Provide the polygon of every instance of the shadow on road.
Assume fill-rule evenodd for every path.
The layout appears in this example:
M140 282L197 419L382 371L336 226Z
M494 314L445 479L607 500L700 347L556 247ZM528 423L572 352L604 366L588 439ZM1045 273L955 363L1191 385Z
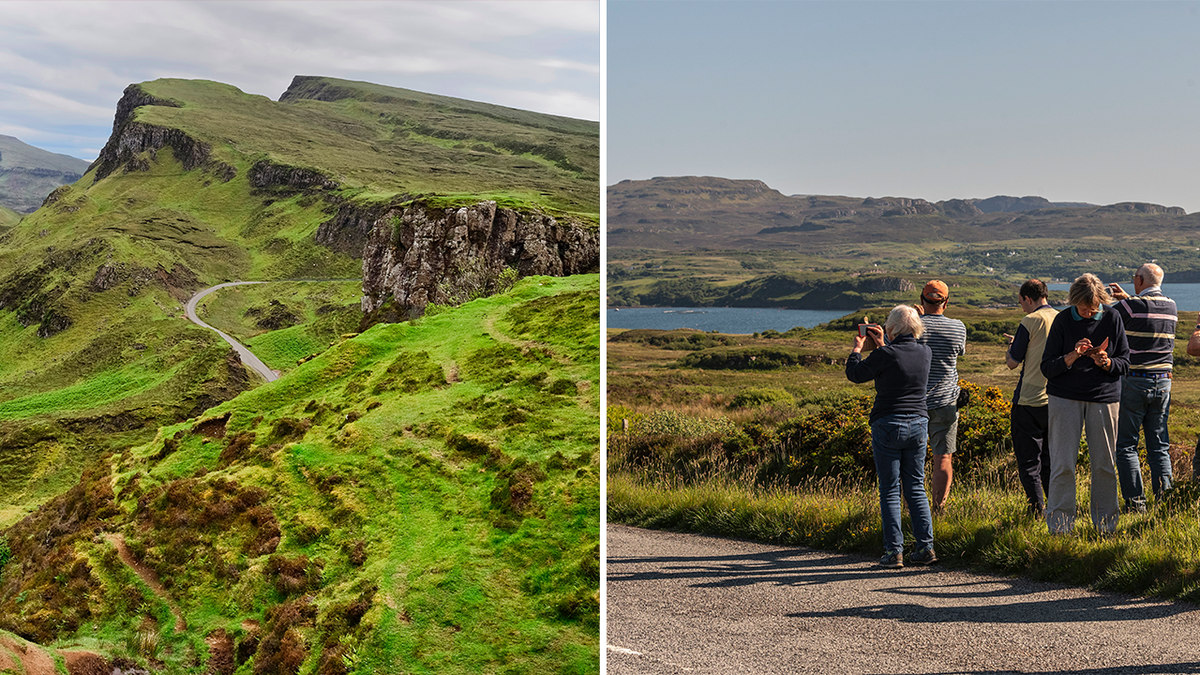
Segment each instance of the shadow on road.
M785 615L792 618L855 617L917 624L974 623L1051 623L1133 621L1157 619L1198 611L1196 606L1100 593L1068 598L1040 598L1041 591L1028 592L1034 582L993 577L968 582L939 583L940 567L881 570L857 556L813 554L804 550L778 550L726 556L608 557L607 582L613 585L628 581L689 580L698 588L726 588L765 584L799 586L887 578L897 583L863 589L862 600L878 600L881 595L894 597L897 601L863 605L827 611L801 611ZM655 566L655 570L622 572L626 565ZM1063 588L1056 584L1033 585L1048 592ZM1200 672L1196 670L1146 672Z
M1140 665L1135 667L1121 666L1065 670L1061 669L1049 670L963 670L930 671L921 675L1060 675L1177 675L1193 673L1200 673L1200 662L1183 662L1185 663ZM892 675L891 673L883 672L873 673L867 672L862 675Z

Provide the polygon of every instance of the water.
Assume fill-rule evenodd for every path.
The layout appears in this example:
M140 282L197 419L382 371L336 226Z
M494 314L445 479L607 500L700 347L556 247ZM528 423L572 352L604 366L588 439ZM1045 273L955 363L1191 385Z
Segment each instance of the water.
M1191 312L1200 311L1200 283L1179 283L1175 284L1165 283L1162 287L1163 294L1175 300L1179 311L1187 311ZM1071 283L1050 283L1046 286L1051 290L1067 291ZM1134 294L1132 283L1122 283L1121 287L1130 295Z
M747 334L771 329L782 332L794 327L808 328L848 315L846 310L796 310L765 308L730 308L722 307L700 308L676 307L646 307L636 308L607 309L607 324L608 328L670 330L678 328L687 328L733 334Z

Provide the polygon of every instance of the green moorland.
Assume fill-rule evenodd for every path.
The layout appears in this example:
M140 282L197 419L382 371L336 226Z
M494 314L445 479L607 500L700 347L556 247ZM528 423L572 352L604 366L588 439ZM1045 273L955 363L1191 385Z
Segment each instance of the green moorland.
M43 647L0 636L0 659L9 644L52 655L79 649L103 655L125 669L138 666L169 673L437 673L598 672L599 659L599 283L596 274L569 278L527 277L506 294L476 300L408 324L381 324L344 340L281 377L182 422L161 427L149 441L120 448L75 485L5 533L0 553L0 627ZM315 298L295 286L307 311Z
M609 330L607 345L608 382L607 515L611 521L649 527L687 530L875 555L880 552L880 525L867 418L874 389L846 381L843 366L860 313L816 328L748 335L725 335L693 331ZM1078 463L1080 516L1074 537L1055 538L1027 513L1012 454L1007 410L1018 372L1005 367L1003 333L1013 333L1021 311L950 306L949 315L966 321L970 333L967 354L959 360L960 377L975 396L961 418L954 488L944 516L935 519L936 546L943 563L1136 593L1200 601L1200 482L1190 480L1193 446L1200 431L1200 361L1182 352L1194 315L1181 316L1170 425L1176 487L1143 514L1122 514L1117 535L1098 538L1087 519L1088 481L1086 443ZM864 312L882 318L885 308Z
M168 139L165 146L120 154L105 155L81 180L53 192L46 205L20 220L0 215L0 393L0 528L11 524L77 480L87 463L105 452L148 441L159 426L195 416L257 384L215 334L188 323L182 310L189 296L203 288L229 280L346 279L361 277L361 260L316 243L317 229L347 208L373 209L419 199L429 204L449 206L493 198L502 204L555 213L586 224L598 222L598 124L361 83L298 77L280 103L209 81L159 80L130 87L127 100L155 101L120 113L122 133L131 133L129 122L142 125L145 141ZM240 333L277 369L295 368L297 361L326 349L336 336L358 329L349 318L350 286L344 284L328 303L309 295L294 308L298 323L264 332ZM276 177L263 180L254 167L273 169ZM266 296L244 309L268 308ZM204 162L189 151L207 147Z

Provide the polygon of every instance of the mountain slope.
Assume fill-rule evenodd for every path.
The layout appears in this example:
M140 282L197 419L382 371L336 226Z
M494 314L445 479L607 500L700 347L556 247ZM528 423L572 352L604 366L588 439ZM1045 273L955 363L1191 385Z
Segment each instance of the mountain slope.
M0 204L18 212L29 213L37 209L47 195L59 186L78 180L90 165L87 161L66 155L49 152L29 145L12 136L0 135Z
M0 525L7 524L78 477L82 462L165 424L191 417L258 384L217 337L185 320L182 306L195 291L229 280L348 279L363 277L363 257L370 234L379 230L377 250L393 267L423 269L421 297L387 316L418 315L425 304L494 289L494 281L509 265L524 275L594 271L598 268L598 124L365 84L318 78L301 78L281 103L208 81L162 80L129 86L116 109L112 137L84 178L54 191L41 209L0 231L0 374L0 466L19 467L0 476ZM492 215L482 239L499 244L485 266L467 265L470 248L434 250L403 236L417 226L453 229L462 208ZM394 284L370 290L373 300L383 306L405 287ZM35 467L28 460L51 445L62 460ZM565 267L558 258L571 254L577 241L589 252L579 264ZM315 350L314 335L329 335L332 323L301 340ZM310 98L332 88L340 93L334 102ZM291 358L278 361L284 370L297 367ZM371 270L383 283L390 274ZM559 240L539 238L551 230Z
M322 673L495 672L589 673L598 670L599 496L599 279L594 276L524 279L511 291L407 324L378 325L271 382L206 412L201 419L164 427L150 443L123 449L72 489L6 532L13 559L0 570L0 628L61 649L86 648L123 667L151 663L162 672L318 672ZM143 575L120 558L124 547Z
M977 242L1040 238L1051 228L1055 237L1126 237L1132 234L1165 241L1182 236L1194 236L1200 229L1200 214L1186 214L1182 208L1130 202L1103 206L1087 205L1056 205L1041 197L995 197L987 199L955 199L937 202L905 197L785 196L759 181L693 176L624 181L608 187L608 247L677 250L701 247L738 250L789 248L823 251L862 242L928 243L933 242Z

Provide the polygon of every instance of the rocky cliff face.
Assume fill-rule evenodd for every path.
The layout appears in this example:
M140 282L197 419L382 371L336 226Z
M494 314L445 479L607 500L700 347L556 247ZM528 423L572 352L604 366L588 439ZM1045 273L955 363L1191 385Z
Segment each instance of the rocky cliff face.
M236 169L230 165L211 159L211 147L178 129L167 128L136 122L134 118L136 109L148 105L179 107L174 101L157 98L147 93L139 85L133 84L126 88L118 104L114 119L113 132L99 156L89 169L95 168L94 180L99 181L123 166L125 171L144 171L149 169L149 162L138 157L140 153L149 151L153 159L159 149L170 146L176 159L181 162L185 170L205 167L223 181L230 181L236 174Z
M372 223L363 252L363 311L371 314L393 297L397 309L415 316L430 302L444 303L464 288L498 276L506 268L515 268L522 276L536 275L560 276L598 271L599 261L599 231L580 224L560 221L541 213L525 213L499 207L491 200L464 208L434 208L418 203L384 210ZM362 219L344 218L342 222L361 227ZM330 226L325 235L336 238L337 232Z

